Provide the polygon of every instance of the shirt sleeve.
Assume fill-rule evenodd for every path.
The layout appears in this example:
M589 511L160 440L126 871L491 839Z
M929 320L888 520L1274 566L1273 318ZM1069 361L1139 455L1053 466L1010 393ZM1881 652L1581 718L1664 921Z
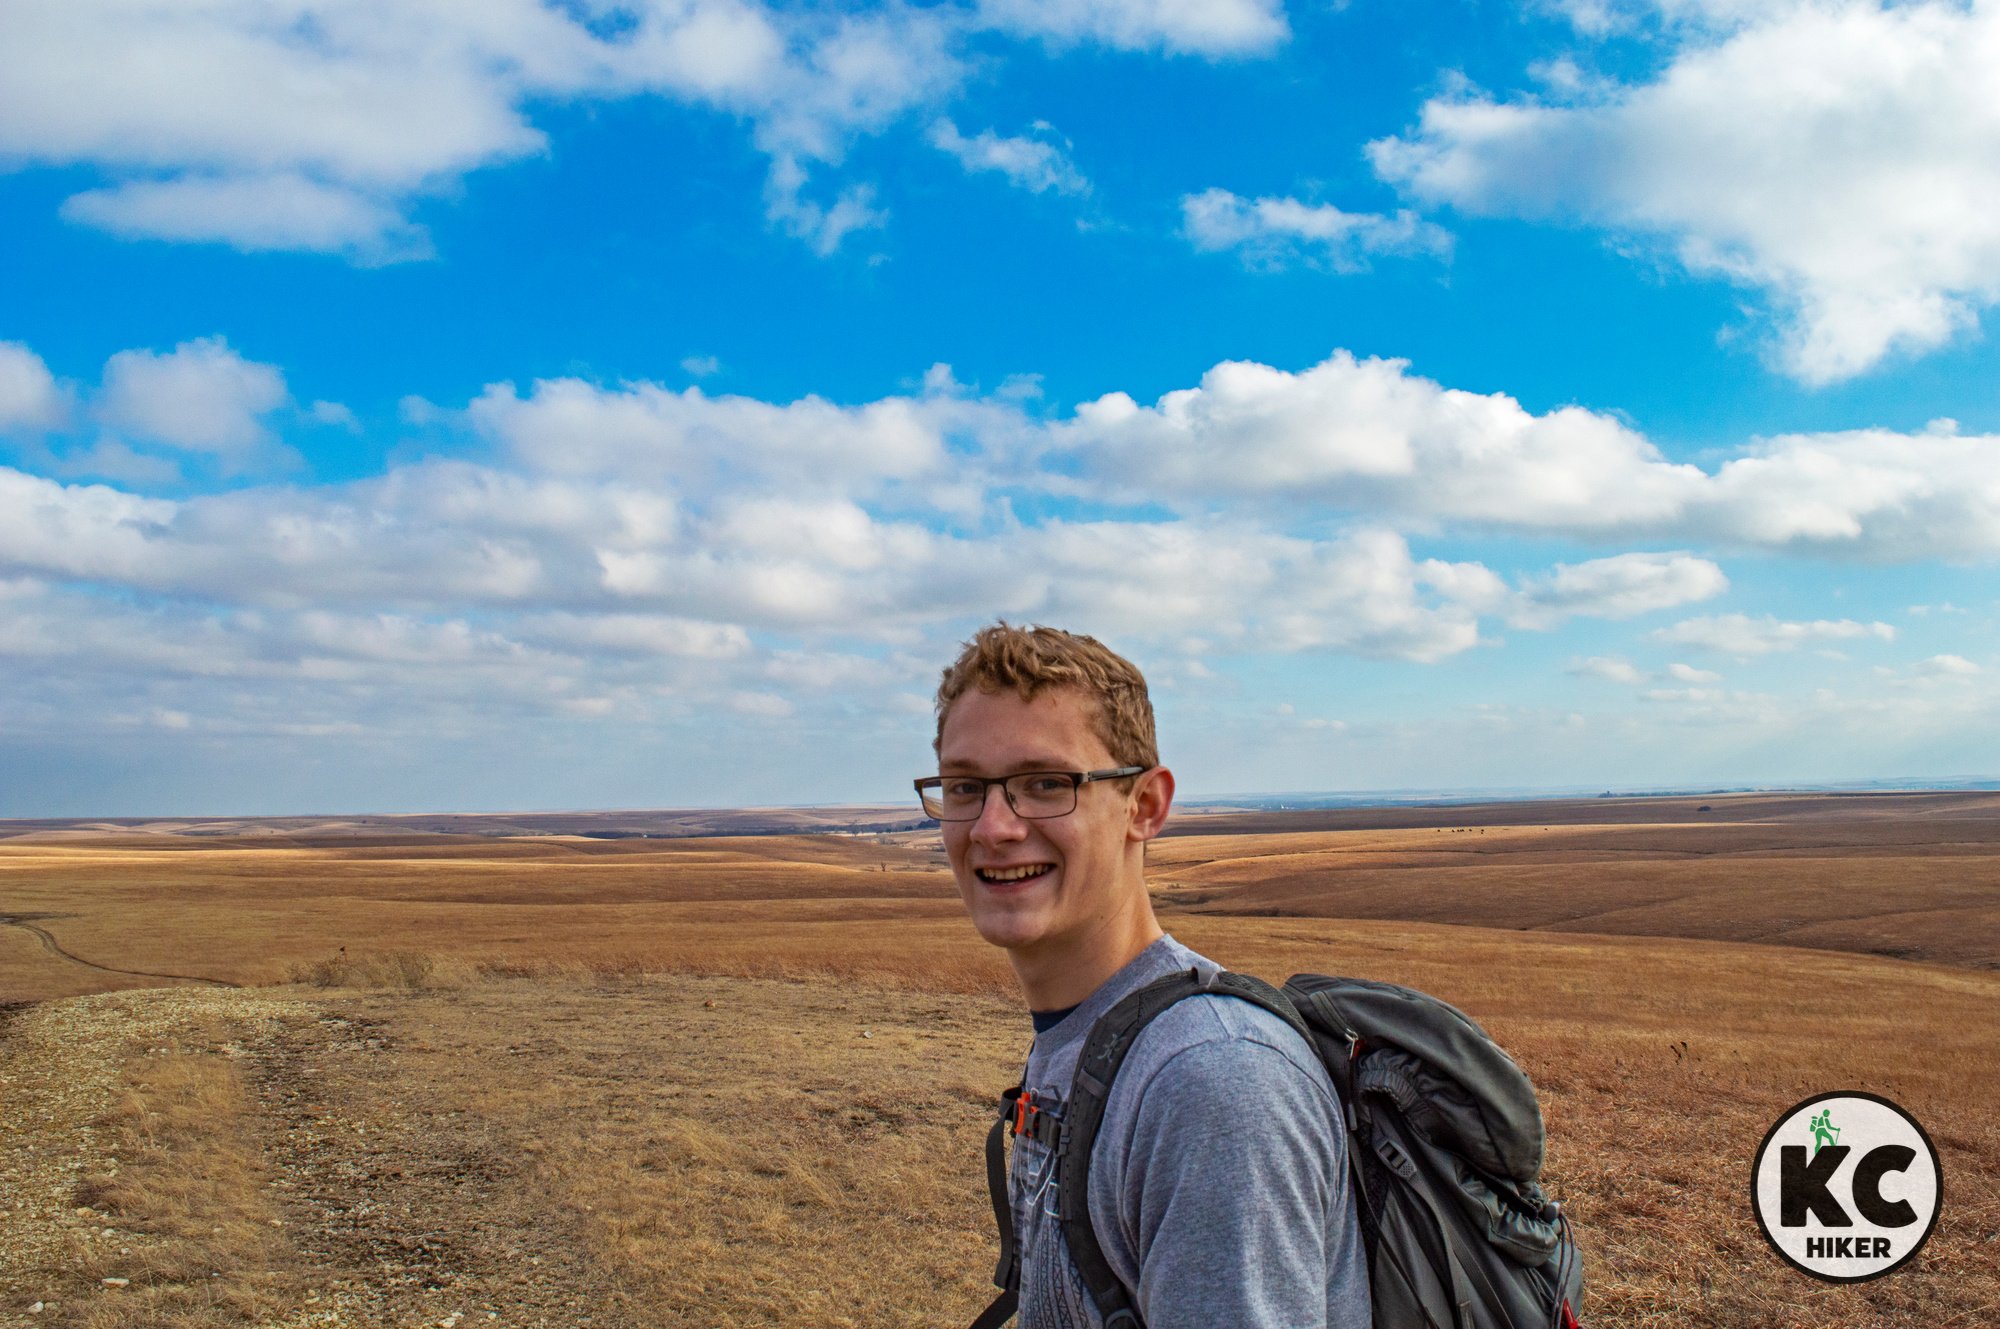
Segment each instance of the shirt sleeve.
M1138 1100L1117 1199L1118 1239L1135 1264L1137 1307L1149 1329L1349 1329L1328 1324L1329 1306L1353 1300L1331 1295L1330 1254L1353 1236L1333 1232L1329 1225L1350 1222L1344 1177L1344 1132L1331 1088L1280 1048L1240 1036L1197 1043L1172 1054L1147 1081Z

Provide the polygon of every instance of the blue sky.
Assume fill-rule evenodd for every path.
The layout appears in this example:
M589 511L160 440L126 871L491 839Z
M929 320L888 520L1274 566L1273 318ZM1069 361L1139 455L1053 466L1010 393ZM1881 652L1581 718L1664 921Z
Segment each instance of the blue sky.
M1520 4L1117 0L830 6L721 0L332 4L311 0L19 0L0 21L0 816L653 806L897 799L928 759L930 685L960 639L997 615L1095 632L1154 679L1166 752L1187 791L1709 785L1994 774L1999 741L2000 357L1987 333L2000 297L2000 4L1842 0L1524 0Z

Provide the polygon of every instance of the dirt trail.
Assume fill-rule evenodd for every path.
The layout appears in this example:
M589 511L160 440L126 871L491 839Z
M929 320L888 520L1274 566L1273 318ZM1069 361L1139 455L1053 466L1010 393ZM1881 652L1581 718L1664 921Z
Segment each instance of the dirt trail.
M576 1221L528 1181L494 1125L443 1101L434 1084L410 1076L379 1020L340 1013L338 999L165 988L50 1001L13 1010L9 1037L0 1044L0 1096L8 1105L0 1154L0 1329L73 1325L150 1327L210 1322L177 1317L204 1289L157 1272L169 1235L150 1215L82 1206L93 1177L117 1176L116 1129L107 1125L128 1066L154 1056L191 1055L225 1060L246 1089L246 1115L226 1129L253 1142L264 1176L259 1211L270 1213L277 1256L265 1267L226 1269L216 1276L251 1278L290 1311L267 1322L272 1329L354 1325L568 1325L615 1322L619 1294L583 1252Z
M12 926L33 934L48 953L60 959L95 971L134 977L155 978L194 983L223 988L236 988L237 984L209 977L125 969L96 963L82 958L64 948L51 933L31 920L56 917L48 914L0 914L0 926Z
M273 1197L308 1285L301 1293L302 1323L375 1324L438 1324L456 1315L470 1324L545 1326L588 1324L622 1299L584 1251L574 1218L531 1182L501 1125L468 1110L432 1079L411 1075L394 1031L346 1003L324 1003L309 1016L286 1021L246 1048L259 1114L257 1133L272 1179Z
M610 984L489 983L458 992L154 989L48 1001L15 1010L0 1056L0 1329L192 1329L251 1322L263 1329L346 1329L350 1326L701 1327L812 1325L827 1329L915 1329L977 1310L991 1256L975 1169L987 1089L1008 1071L985 1050L1005 1014L907 995L819 989L773 981L689 979ZM172 1256L189 1225L177 1198L157 1214L127 1207L100 1181L136 1166L119 1146L118 1106L135 1070L188 1058L239 1083L241 1112L164 1169L172 1185L200 1177L197 1159L224 1139L247 1145L252 1168L231 1214L200 1212L196 1240L245 1225L251 1234L203 1264ZM854 1251L891 1241L906 1265L890 1272Z

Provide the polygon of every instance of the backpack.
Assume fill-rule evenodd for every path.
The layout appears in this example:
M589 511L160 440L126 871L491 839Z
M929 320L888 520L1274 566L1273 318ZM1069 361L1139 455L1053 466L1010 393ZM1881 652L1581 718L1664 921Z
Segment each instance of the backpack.
M1209 979L1192 969L1164 977L1126 996L1096 1023L1079 1058L1064 1116L1028 1112L1019 1085L1005 1093L987 1142L988 1178L1002 1251L994 1280L1002 1291L971 1329L998 1329L1018 1308L1019 1267L1006 1179L1005 1134L1028 1130L1057 1151L1057 1210L1069 1252L1107 1329L1145 1329L1136 1309L1102 1253L1087 1209L1090 1157L1114 1077L1138 1035L1156 1015L1186 997L1220 993L1270 1010L1297 1030L1325 1063L1348 1123L1348 1163L1367 1258L1374 1329L1580 1329L1583 1269L1568 1219L1537 1185L1543 1154L1543 1123L1531 1082L1473 1020L1443 1001L1406 987L1360 979L1297 974L1280 991L1248 975L1222 972Z

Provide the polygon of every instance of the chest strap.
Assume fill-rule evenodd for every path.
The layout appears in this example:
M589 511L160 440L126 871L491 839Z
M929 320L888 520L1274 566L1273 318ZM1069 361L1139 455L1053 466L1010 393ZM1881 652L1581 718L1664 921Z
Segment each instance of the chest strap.
M1000 1257L993 1281L1002 1292L973 1323L970 1329L997 1329L1017 1313L1020 1277L1019 1253L1008 1188L1006 1136L1024 1136L1051 1150L1060 1150L1063 1120L1057 1112L1037 1102L1031 1092L1017 1085L1001 1095L998 1114L990 1129L986 1147L988 1183L1000 1245Z

